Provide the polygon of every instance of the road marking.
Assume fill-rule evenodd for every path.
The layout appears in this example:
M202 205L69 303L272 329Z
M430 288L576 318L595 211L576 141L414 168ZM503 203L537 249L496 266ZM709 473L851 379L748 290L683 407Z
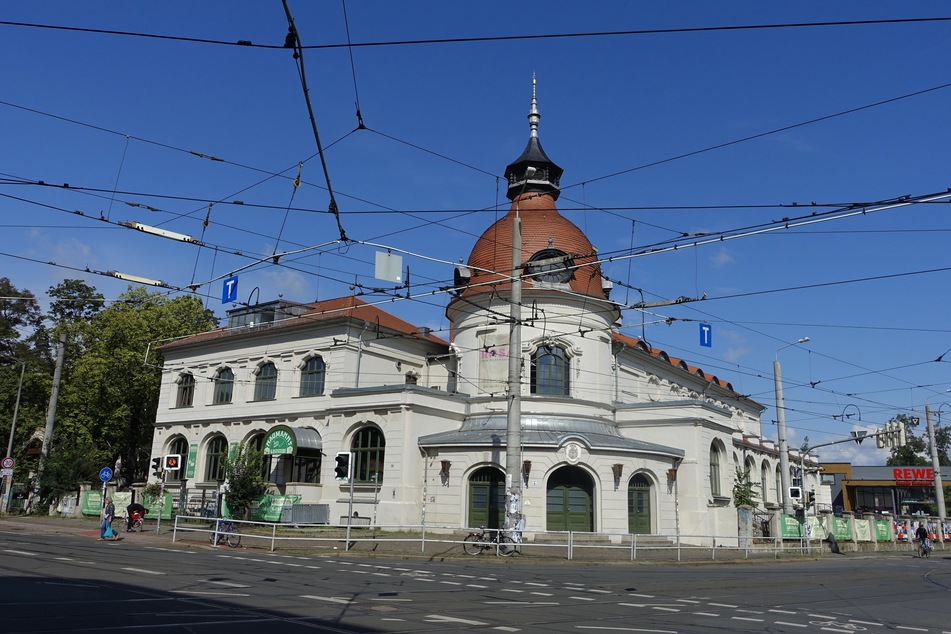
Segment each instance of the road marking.
M779 621L774 622L778 625L782 625L792 627L805 628L809 626L807 624L787 622Z
M205 580L205 582L217 585L236 588L248 588L252 586L247 585L224 581L210 580Z
M577 629L598 630L616 631L649 633L656 634L679 634L675 631L650 629L646 629L626 627L589 626L577 626Z
M476 584L468 584L467 587L479 589L487 589L489 586L482 585Z
M438 583L447 585L460 586L464 584L462 582L450 581L441 581Z
M671 612L679 612L682 611L678 608L671 608L660 606L652 606L652 609Z
M720 616L719 613L695 612L691 614L693 614L696 616L705 616L717 618Z
M734 609L738 607L737 605L727 604L717 603L711 602L707 604L709 605L719 607L730 608Z
M414 600L409 598L387 597L374 597L369 599L372 601L389 602L411 602Z
M493 629L501 631L510 632L516 632L521 631L519 630L521 629L512 627L504 626L500 626L493 628Z
M555 596L551 593L550 593L535 591L536 592L532 592L529 594L540 596L544 596L548 597Z
M925 632L930 631L926 628L922 628L907 626L902 626L900 625L895 627L897 629L915 631L920 631Z
M777 609L770 609L767 611L773 613L788 614L793 615L798 613L796 611L792 611Z
M23 551L15 550L4 550L4 552L28 556L37 556L40 554L39 553Z
M656 596L652 595L632 593L627 596L646 598L656 598L654 597Z
M760 619L748 617L742 617L734 616L730 618L733 620L739 620L753 622L763 622L764 620L765 619Z
M310 599L334 603L341 604L348 604L352 603L352 598L334 597L328 597L313 595L301 595L300 599L301 598Z
M249 597L250 595L246 593L236 593L222 592L202 591L180 590L173 590L172 593L177 594L195 595L204 596L216 596L239 597Z
M573 596L568 597L575 600L584 601L595 601L596 599L589 597ZM620 604L623 605L625 604Z
M884 627L884 624L879 622L869 622L853 619L851 619L847 622L854 623L864 625L869 625L881 627Z
M688 603L693 604L697 604L701 603L700 601L687 599L677 599L678 602Z
M165 575L166 573L159 571L149 570L151 569L128 567L124 567L119 569L122 570L139 573L157 575Z
M439 615L429 615L423 618L428 622L445 623L454 623L477 626L482 625L488 625L488 623L479 621Z
M501 590L503 591L501 592L518 593L523 593L526 591L519 589L505 588Z

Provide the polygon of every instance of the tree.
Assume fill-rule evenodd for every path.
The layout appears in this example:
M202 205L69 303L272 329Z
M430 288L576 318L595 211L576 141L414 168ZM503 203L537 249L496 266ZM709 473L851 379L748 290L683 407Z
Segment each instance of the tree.
M101 458L102 466L111 465L122 457L122 474L117 474L118 480L127 482L146 480L154 424L161 382L160 359L154 350L158 343L179 336L206 331L215 327L217 322L212 313L205 309L198 297L186 296L171 299L143 288L131 287L107 308L93 314L94 301L88 301L81 310L73 303L59 314L79 318L92 314L89 326L83 330L84 347L71 364L70 380L63 383L53 445L58 448L67 446L77 439L88 438ZM73 284L70 292L88 299L95 295Z
M886 466L930 466L932 463L930 451L930 444L926 427L922 423L921 419L902 414L898 414L888 422L904 423L906 432L906 445L899 447L892 447L890 456L886 461ZM939 461L942 466L951 464L948 459L949 435L949 430L939 425L935 426L936 445L939 451Z
M222 458L225 464L225 475L228 483L227 504L233 517L248 520L250 516L251 505L259 500L267 492L268 484L262 474L264 456L262 452L254 448L246 442L232 449L230 453L224 452Z
M751 478L751 474L749 469L742 469L737 468L733 489L734 506L756 506L758 501L756 490L760 487L760 483L753 482Z

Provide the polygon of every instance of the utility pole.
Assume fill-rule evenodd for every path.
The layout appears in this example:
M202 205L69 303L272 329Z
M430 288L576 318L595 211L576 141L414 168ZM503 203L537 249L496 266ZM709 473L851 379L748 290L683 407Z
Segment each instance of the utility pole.
M38 471L37 486L41 480L46 459L48 458L49 451L54 428L55 419L65 353L65 345L67 340L67 336L64 331L60 336L57 346L57 357L47 415L46 426L42 445Z
M943 521L946 516L946 509L942 478L940 470L940 464L932 419L932 413L930 407L926 404L925 409L926 419L934 477L935 494L937 506L937 512L940 519L939 521Z
M794 342L777 349L773 367L776 406L777 412L777 428L780 456L780 473L783 513L787 515L793 515L793 504L789 494L789 461L785 419L785 411L783 395L781 368L778 355L780 351L787 347L810 341L810 337L804 337Z
M21 372L19 380L17 393L6 455L7 458L12 458L13 447L20 403L25 372L25 362L21 361ZM5 486L0 509L4 514L8 512L10 498L12 493L13 475L5 477Z

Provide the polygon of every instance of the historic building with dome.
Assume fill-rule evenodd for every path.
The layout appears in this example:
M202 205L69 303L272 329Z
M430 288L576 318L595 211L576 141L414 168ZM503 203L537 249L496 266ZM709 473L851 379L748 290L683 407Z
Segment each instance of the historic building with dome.
M277 301L229 311L229 326L163 345L164 376L151 455L182 454L185 470L169 474L169 485L186 478L188 488L215 488L222 478L222 452L244 442L264 449L272 492L330 507L331 522L354 512L381 527L502 527L507 468L521 485L521 508L527 533L556 530L675 535L701 542L738 533L733 488L738 468L749 472L763 511L780 508L780 458L777 444L763 437L760 415L764 407L737 393L729 382L619 332L620 311L596 262L596 252L585 234L556 209L562 169L545 154L538 136L539 114L533 93L527 148L505 171L511 210L483 233L456 272L454 293L445 311L452 327L449 342L352 296L306 304ZM513 366L518 390L516 463L506 465ZM352 482L335 478L337 452L351 452Z

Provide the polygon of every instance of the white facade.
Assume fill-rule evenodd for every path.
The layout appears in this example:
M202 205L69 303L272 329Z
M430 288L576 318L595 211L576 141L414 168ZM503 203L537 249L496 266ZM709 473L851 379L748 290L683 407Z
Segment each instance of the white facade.
M291 429L297 440L294 454L272 454L269 475L274 493L301 495L301 502L329 504L333 521L350 510L350 484L334 479L335 453L354 451L353 511L381 526L498 526L504 479L509 344L512 256L510 247L515 218L522 226L524 291L520 320L521 457L524 513L527 531L564 530L675 535L704 541L713 536L736 536L736 513L732 503L736 469L749 469L763 511L778 507L779 456L775 443L762 437L762 406L736 393L729 383L618 332L619 308L610 301L587 238L555 209L561 171L542 151L536 135L537 119L532 118L532 136L524 154L506 170L513 210L480 237L468 262L471 277L460 281L446 311L452 325L451 344L352 297L301 305L278 301L231 315L240 326L198 335L161 347L165 369L151 455L186 453L188 487L216 487L220 473L220 449L247 441L264 446L271 429Z

